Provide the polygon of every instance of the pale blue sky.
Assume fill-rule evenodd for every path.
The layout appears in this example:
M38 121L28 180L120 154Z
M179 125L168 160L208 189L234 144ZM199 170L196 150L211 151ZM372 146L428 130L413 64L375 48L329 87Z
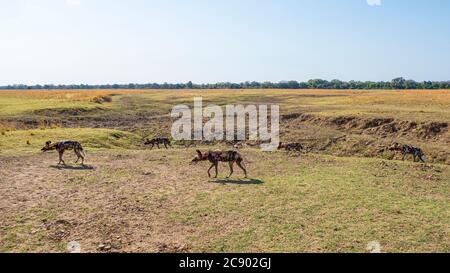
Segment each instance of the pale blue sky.
M0 0L0 85L15 84L68 84L72 83L103 84L109 83L186 82L191 80L197 83L229 81L259 81L306 80L313 78L352 80L389 80L398 76L420 80L450 80L450 0L361 0ZM370 6L367 1L382 4Z

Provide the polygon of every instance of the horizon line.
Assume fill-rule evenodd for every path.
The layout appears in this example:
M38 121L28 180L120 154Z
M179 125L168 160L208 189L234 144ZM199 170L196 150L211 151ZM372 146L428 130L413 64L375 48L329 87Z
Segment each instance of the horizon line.
M201 86L210 85L231 84L235 85L250 84L283 84L290 83L309 84L313 81L321 81L329 83L337 82L344 83L391 83L397 80L400 80L405 82L426 83L450 83L450 80L425 80L419 81L412 79L407 79L402 77L398 77L391 80L349 80L331 79L331 80L319 78L313 78L305 81L295 80L267 81L255 81L257 80L239 81L237 82L231 81L203 82L202 83L189 81L185 82L140 82L142 83L134 82L110 83L42 83L26 84L22 83L6 84L0 84L0 88L11 87L23 86L32 87L40 87L49 86L53 87L62 86L81 86L81 85L90 87L101 86L111 86L138 85L188 85Z

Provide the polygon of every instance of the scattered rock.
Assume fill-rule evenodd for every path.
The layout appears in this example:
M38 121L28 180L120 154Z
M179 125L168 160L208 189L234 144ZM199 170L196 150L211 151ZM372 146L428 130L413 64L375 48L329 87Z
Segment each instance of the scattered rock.
M78 242L74 241L70 242L69 242L67 246L67 251L70 253L81 253L81 246Z
M109 244L102 244L98 245L97 249L100 251L106 251L106 252L111 250L112 248L113 247Z
M381 253L381 244L377 241L372 241L367 244L366 250L370 252L371 253Z
M185 244L174 244L158 243L157 246L158 252L161 253L184 253L188 252L189 249L187 245Z

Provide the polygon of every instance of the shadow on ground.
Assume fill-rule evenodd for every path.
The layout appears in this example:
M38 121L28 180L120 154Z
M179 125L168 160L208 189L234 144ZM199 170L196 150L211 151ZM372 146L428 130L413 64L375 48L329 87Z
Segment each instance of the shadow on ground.
M75 166L67 165L54 165L49 167L60 170L74 170L79 171L92 170L96 169L92 166L86 165L79 165Z
M236 180L233 179L222 179L224 180L219 180L213 181L214 183L221 184L227 184L244 185L257 185L264 184L265 182L261 180L255 179Z

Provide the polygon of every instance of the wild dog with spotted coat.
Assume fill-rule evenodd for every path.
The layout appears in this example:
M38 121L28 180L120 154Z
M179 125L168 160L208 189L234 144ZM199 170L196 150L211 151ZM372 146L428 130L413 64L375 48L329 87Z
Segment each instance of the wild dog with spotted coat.
M204 153L197 149L197 156L192 160L191 164L195 164L202 161L208 161L212 164L208 171L208 176L211 177L210 171L214 166L216 174L214 178L217 178L218 174L218 162L229 162L230 172L228 178L231 177L234 172L233 167L235 163L243 170L246 178L247 178L247 171L244 165L243 160L244 160L240 153L233 151L211 151Z
M417 161L418 158L421 162L425 163L423 151L419 148L412 146L408 145L404 145L397 143L395 143L389 147L389 150L394 151L399 151L401 152L403 156L402 160L405 160L406 156L409 155L413 155L414 162L418 162Z
M73 141L62 141L55 143L50 142L52 141L47 141L41 151L44 152L55 150L58 152L59 156L59 161L58 165L62 164L66 166L66 164L63 159L63 155L65 151L69 150L73 150L77 156L77 161L74 163L78 163L81 158L82 162L81 165L84 165L85 153L83 148L79 142Z
M278 150L286 149L284 150L289 151L295 151L300 152L304 149L302 145L299 143L292 143L284 144L280 142L279 147L278 145Z
M155 145L160 149L160 144L165 146L166 149L168 149L168 145L170 147L172 147L171 142L168 138L156 137L156 138L149 140L151 139L146 139L146 143L145 141L144 145L151 145L151 149L153 149Z

